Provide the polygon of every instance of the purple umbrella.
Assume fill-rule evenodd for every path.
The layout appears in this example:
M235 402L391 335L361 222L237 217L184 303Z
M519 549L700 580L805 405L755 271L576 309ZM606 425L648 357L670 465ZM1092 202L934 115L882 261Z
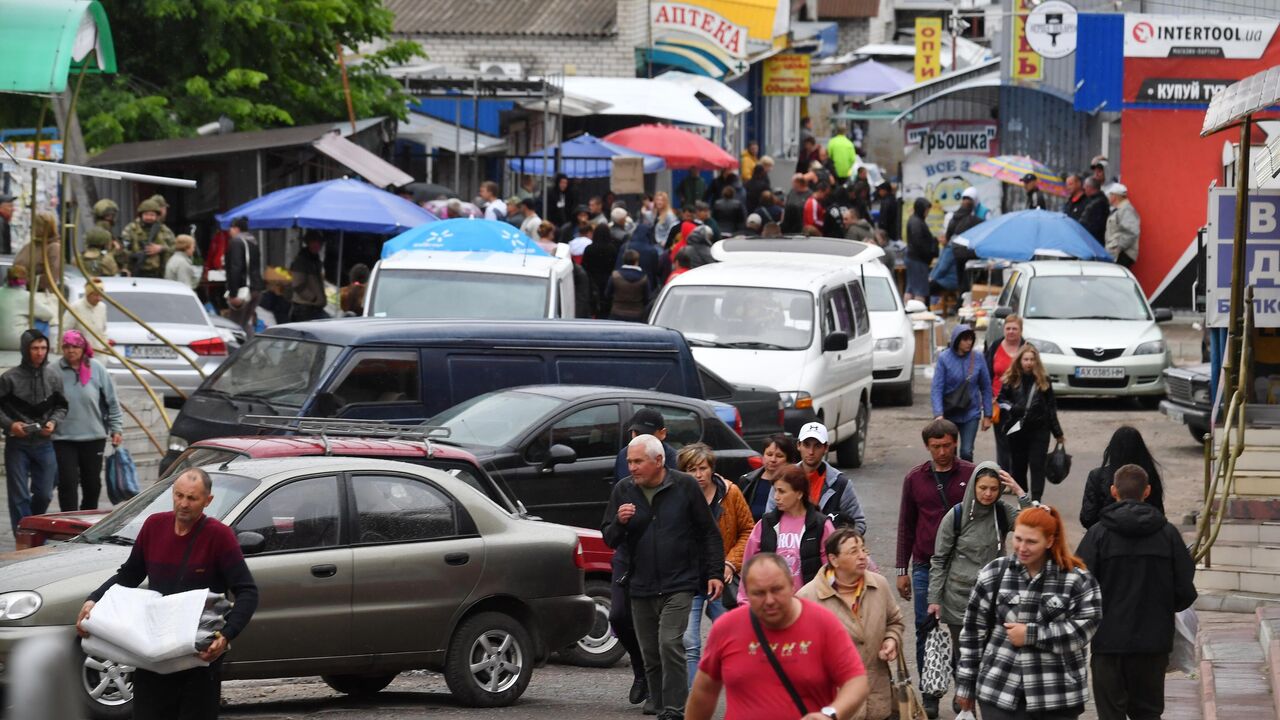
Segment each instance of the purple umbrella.
M914 78L912 74L873 60L867 60L812 84L811 93L820 94L875 96L897 91L914 83Z

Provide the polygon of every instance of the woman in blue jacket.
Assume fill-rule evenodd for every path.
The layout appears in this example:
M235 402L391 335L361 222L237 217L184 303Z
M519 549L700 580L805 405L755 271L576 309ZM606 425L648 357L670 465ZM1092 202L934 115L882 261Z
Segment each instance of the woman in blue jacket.
M960 431L960 454L963 459L972 462L974 442L980 423L983 430L989 429L992 403L991 382L985 361L974 351L976 336L970 325L960 324L953 329L949 347L939 355L934 371L931 388L932 408L936 419L946 419L956 424ZM961 391L962 385L968 389Z

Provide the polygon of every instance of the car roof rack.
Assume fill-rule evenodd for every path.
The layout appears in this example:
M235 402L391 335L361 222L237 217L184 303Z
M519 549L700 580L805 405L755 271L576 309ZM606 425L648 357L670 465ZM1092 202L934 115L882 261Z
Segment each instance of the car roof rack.
M243 425L281 432L319 436L324 445L325 455L331 455L331 448L328 441L329 436L393 439L422 441L428 457L434 457L434 449L430 440L448 438L451 434L450 428L441 426L398 424L378 420L358 419L337 419L300 416L295 417L260 415L244 415L239 422Z

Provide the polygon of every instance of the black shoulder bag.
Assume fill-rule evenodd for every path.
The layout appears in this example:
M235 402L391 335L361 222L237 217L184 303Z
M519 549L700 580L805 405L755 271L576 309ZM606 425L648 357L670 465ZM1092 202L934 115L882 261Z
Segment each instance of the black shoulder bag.
M800 713L800 717L804 717L808 712L803 700L786 674L772 650L759 620L754 613L750 613L752 627L764 653L772 668Z

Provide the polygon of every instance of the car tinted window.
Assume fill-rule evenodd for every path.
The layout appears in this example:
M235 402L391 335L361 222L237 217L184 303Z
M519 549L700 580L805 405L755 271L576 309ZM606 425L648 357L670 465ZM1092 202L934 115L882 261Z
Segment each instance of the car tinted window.
M825 327L827 333L836 332L846 332L851 339L856 334L853 319L852 309L848 295L844 288L840 287L824 294L823 298Z
M674 448L679 449L686 445L698 442L702 439L703 430L701 418L696 411L685 408L654 403L644 403L637 407L650 408L660 411L666 421L667 436L666 442Z
M1016 271L1010 271L1006 278L1004 287L998 302L999 306L1007 306L1014 307L1014 311L1017 312L1017 308L1013 301L1013 291L1020 274Z
M338 546L341 522L337 478L332 476L301 479L275 488L258 501L235 525L235 532L257 532L267 540L263 552L304 550Z
M866 298L859 283L851 283L846 286L852 303L852 312L857 336L863 336L870 332L870 323Z
M333 392L338 407L356 404L385 403L417 403L419 399L419 365L417 352L378 352L358 355L351 361Z
M727 385L708 373L700 366L699 373L703 385L704 395L705 399L723 400L732 396L733 389Z
M662 357L614 356L604 354L597 357L558 357L555 364L559 384L621 386L684 395L685 391L676 356Z
M199 302L192 294L133 292L114 291L110 293L112 298L147 323L163 323L201 325L207 326L209 322ZM108 323L134 323L131 319L110 303L107 304Z
M372 543L417 541L453 537L458 534L454 500L436 488L420 480L396 476L356 475L352 479L357 515L357 543Z
M547 446L554 444L563 444L573 449L579 459L616 456L621 446L620 420L620 411L617 403L586 408L575 412L555 422L545 436Z
M453 404L496 390L527 385L543 384L547 382L547 364L545 359L538 355L504 355L488 354L482 355L450 354L445 361L449 380L448 386Z

